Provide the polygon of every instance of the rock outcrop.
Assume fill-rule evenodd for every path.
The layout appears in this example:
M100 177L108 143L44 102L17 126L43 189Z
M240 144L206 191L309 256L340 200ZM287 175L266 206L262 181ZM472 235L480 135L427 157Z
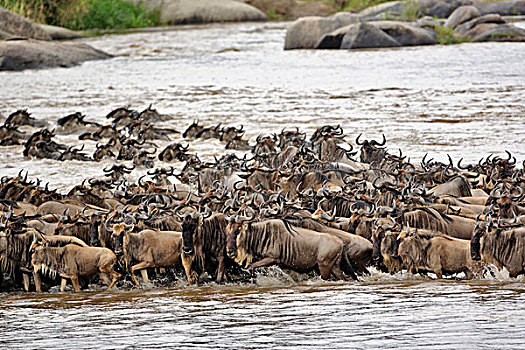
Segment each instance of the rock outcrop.
M267 15L258 9L243 2L231 0L173 0L169 1L155 0L134 0L135 3L143 3L148 9L158 11L160 15L160 20L165 23L172 24L204 23L215 22L257 21L268 20Z
M0 31L6 33L7 33L13 37L28 38L40 40L52 40L51 36L37 24L36 24L25 18L15 13L0 7Z
M85 61L93 60L106 59L112 56L83 43L77 42L63 42L43 41L33 40L28 40L0 41L0 70L19 70L31 68L54 67L69 67Z
M307 49L316 48L318 43L325 35L348 25L357 23L361 20L359 16L351 13L338 13L328 17L303 17L294 22L288 29L286 35L284 49Z
M55 39L71 39L80 37L79 34L62 28L38 25L25 18L3 8L0 8L0 70L19 70L31 68L52 67L69 67L90 60L106 59L113 57L84 43L76 42L63 42L51 41Z

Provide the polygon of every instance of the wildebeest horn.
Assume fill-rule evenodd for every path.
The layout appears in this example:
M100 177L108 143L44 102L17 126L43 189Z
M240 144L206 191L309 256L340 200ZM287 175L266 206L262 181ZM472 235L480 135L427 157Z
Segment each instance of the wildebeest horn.
M202 214L202 218L204 219L208 218L212 215L212 211L206 204L204 207L205 211Z
M249 213L250 211L250 216L238 216L237 220L239 221L237 222L242 222L251 221L255 219L256 215L255 211L252 208L248 207Z
M362 135L362 133L360 133L356 139L356 144L359 145L363 145L364 143L365 142L361 143L359 141L359 140Z
M465 167L461 165L461 163L463 159L462 157L458 162L458 165L457 165L459 169L466 170L470 169L469 168L468 166Z
M502 193L501 188L497 187L494 187L492 191L490 193L490 197L495 198L493 199L498 199L503 197L504 193Z
M103 168L103 171L106 172L110 172L114 170L115 166L115 164L114 164L110 167L112 168L106 169L108 168Z
M324 211L321 212L321 218L326 221L331 222L333 222L335 220L336 216L336 208L335 206L332 212L332 216L329 215Z
M519 201L521 197L522 197L524 192L522 187L517 187L511 191L511 193L510 198L514 200L515 201ZM512 192L514 192L514 190L518 190L519 194L517 195L512 195Z
M109 224L111 224L111 218L108 218L105 223L106 230L111 233L113 232L113 227Z

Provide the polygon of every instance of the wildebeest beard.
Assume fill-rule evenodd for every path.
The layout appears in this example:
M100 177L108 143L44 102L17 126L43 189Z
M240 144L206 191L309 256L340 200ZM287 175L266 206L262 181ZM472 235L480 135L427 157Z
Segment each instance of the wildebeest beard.
M64 264L63 263L63 254L64 250L63 248L49 247L43 247L37 249L33 255L32 259L32 263L36 271L40 271L44 274L54 279L61 273L62 273L61 268Z

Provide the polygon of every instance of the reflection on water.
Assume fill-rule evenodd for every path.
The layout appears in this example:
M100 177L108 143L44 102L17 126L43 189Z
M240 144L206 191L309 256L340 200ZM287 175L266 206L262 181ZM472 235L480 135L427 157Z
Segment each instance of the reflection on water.
M296 124L309 132L326 123L342 125L350 140L363 131L368 138L386 133L390 150L400 148L416 162L427 152L444 161L448 152L456 160L474 161L492 152L501 154L506 148L521 160L525 158L524 138L525 52L523 43L490 43L359 51L282 51L286 24L251 23L177 27L170 31L107 36L87 40L92 44L119 56L109 61L89 62L74 68L0 73L0 115L5 116L19 108L28 108L35 117L47 120L53 128L58 118L79 110L87 115L86 120L105 122L104 116L112 109L128 105L141 110L151 103L161 112L174 117L165 124L181 131L194 120L244 126L248 137ZM520 282L407 280L403 277L376 275L359 283L327 283L316 279L295 283L289 278L258 278L258 285L188 287L182 282L170 288L37 295L29 293L0 294L0 344L7 348L175 348L306 348L419 348L437 349L522 348L525 331L524 286ZM14 175L22 168L63 191L87 177L103 175L102 167L110 164L23 159L21 147L2 147L0 175ZM225 146L216 140L191 142L189 150L209 159ZM78 144L77 134L57 136L59 142ZM86 141L86 149L93 152L96 142ZM145 170L133 171L134 180Z

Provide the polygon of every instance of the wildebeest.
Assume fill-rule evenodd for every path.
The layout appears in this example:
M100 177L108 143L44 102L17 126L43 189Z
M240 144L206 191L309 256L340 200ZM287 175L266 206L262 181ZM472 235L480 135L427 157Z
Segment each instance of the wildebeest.
M428 270L434 272L439 280L445 274L453 274L461 272L465 273L467 279L471 279L477 270L476 265L471 257L470 250L470 241L452 238L445 235L421 235L414 231L399 242L398 253L409 271L413 272L417 270Z
M498 227L493 227L491 223L478 222L471 241L471 255L473 260L481 260L485 263L495 265L500 271L505 267L508 271L510 277L516 277L521 274L525 274L525 227L504 228Z
M272 265L277 265L300 272L309 272L317 267L323 279L336 278L346 280L341 270L340 266L344 245L340 239L329 234L317 232L302 228L291 227L281 220L276 219L255 223L244 221L242 217L230 223L227 229L227 252L229 257L234 259L240 265L249 267L253 273L256 268Z
M73 244L69 244L63 247L51 247L39 246L35 247L31 260L35 274L42 273L50 275L53 277L60 276L62 279L60 288L61 292L65 291L67 279L70 279L75 291L80 293L79 277L86 276L92 276L98 274L108 285L108 289L112 288L121 276L120 274L113 270L117 257L112 251L106 248L90 247L83 247ZM105 274L109 275L113 278L111 282Z
M219 213L210 216L211 212L203 214L198 212L186 213L183 217L182 222L183 248L181 254L182 263L184 267L188 281L191 285L197 281L196 273L199 277L208 272L210 266L217 265L215 273L217 282L221 282L225 281L227 277L225 271L226 249L226 221L223 214Z
M126 267L130 271L135 284L139 286L139 282L134 273L140 270L144 284L149 282L148 274L146 269L152 267L171 267L177 265L180 261L180 255L182 243L182 235L180 232L168 231L156 231L147 229L136 233L132 233L133 225L129 226L124 223L114 224L111 229L115 242L115 253L119 255L123 254Z

